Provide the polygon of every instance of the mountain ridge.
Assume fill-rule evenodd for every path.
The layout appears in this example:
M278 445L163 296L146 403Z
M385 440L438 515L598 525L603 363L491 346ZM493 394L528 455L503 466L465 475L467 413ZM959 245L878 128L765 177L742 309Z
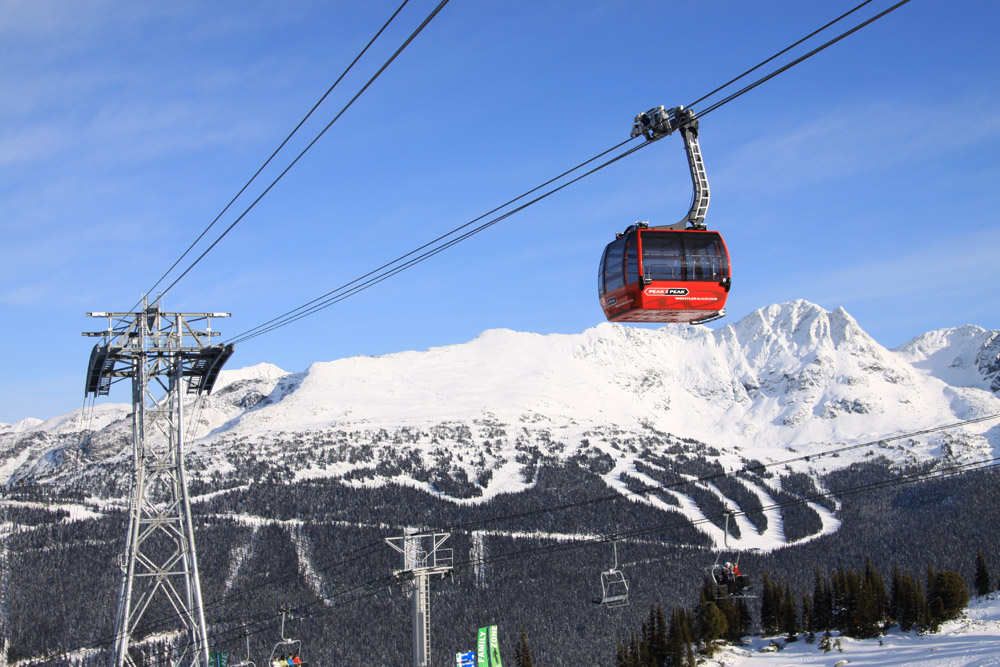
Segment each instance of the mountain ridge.
M528 485L538 461L605 458L617 462L605 473L608 485L620 489L622 473L665 453L675 438L694 440L716 451L719 464L736 468L748 460L777 461L795 454L815 454L843 442L865 442L1000 412L996 383L1000 334L971 325L926 333L891 351L870 337L842 307L829 311L803 300L764 307L720 329L674 325L648 330L604 322L579 334L538 334L493 328L465 343L370 357L360 356L315 363L297 374L267 363L222 372L214 393L188 407L192 477L231 476L250 459L290 468L298 479L318 476L384 478L388 469L401 481L409 470L427 478L445 476L478 487L481 499ZM79 478L95 465L120 470L128 463L131 406L108 403L87 413L77 410L48 420L23 420L18 427L0 431L0 479L5 483ZM877 448L879 455L903 463L948 456L967 461L986 456L1000 447L999 430L989 424ZM858 458L821 459L800 469L820 472L850 464ZM654 439L646 454L627 442Z

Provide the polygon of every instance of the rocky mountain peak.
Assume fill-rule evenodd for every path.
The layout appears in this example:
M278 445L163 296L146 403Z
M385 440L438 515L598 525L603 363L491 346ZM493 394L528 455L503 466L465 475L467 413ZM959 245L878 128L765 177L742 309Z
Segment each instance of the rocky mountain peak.
M544 335L500 329L485 331L470 342L425 350L313 363L304 373L289 373L269 363L224 372L213 395L194 401L186 413L191 424L191 450L205 474L235 470L252 458L265 466L287 466L305 476L342 476L380 467L412 480L435 475L441 466L466 480L483 478L494 491L499 477L521 484L539 458L609 457L620 465L633 465L644 456L661 457L675 437L699 442L731 459L785 459L789 452L820 450L832 443L863 441L1000 411L1000 397L981 391L1000 381L1000 334L974 327L928 333L893 352L874 341L848 313L800 300L762 308L719 330L674 324L655 329L602 323L579 334ZM0 431L0 480L33 474L71 479L91 466L127 459L130 406L104 403L90 422L73 413ZM948 442L949 452L978 451L998 445L984 428ZM899 460L938 455L945 445L935 439L885 454ZM394 463L400 456L409 457L405 470Z

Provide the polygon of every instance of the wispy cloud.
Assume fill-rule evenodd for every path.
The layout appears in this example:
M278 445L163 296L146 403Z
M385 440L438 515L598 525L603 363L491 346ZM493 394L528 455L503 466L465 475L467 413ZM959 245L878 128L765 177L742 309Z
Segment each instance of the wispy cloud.
M839 271L825 271L814 279L816 298L822 301L839 300L845 303L892 300L908 300L932 303L940 299L960 299L974 287L976 293L981 294L983 285L994 285L1000 283L1000 263L997 250L1000 246L1000 230L985 230L977 232L957 233L953 232L927 238L926 244L908 253L875 261L870 260L854 264L848 263Z
M725 187L729 193L740 190L776 194L830 181L888 169L913 160L929 160L1000 135L1000 97L968 96L942 107L937 101L917 102L884 101L858 106L843 107L797 125L790 125L780 119L757 126L774 127L771 131L724 156L719 168L710 172L713 184Z
M71 37L75 35L83 38L93 31L134 14L139 5L121 5L110 0L92 0L86 3L70 3L53 0L11 0L0 5L0 40L24 42L52 41L56 37ZM53 47L58 47L60 43L54 43Z
M92 99L73 109L73 99L41 101L45 95L55 91L37 91L38 101L34 110L25 108L25 117L17 119L1 113L6 129L0 127L0 168L44 164L57 158L71 164L106 167L145 161L165 155L193 149L206 150L214 146L233 145L260 134L261 125L233 119L230 114L216 113L211 99L184 94L172 99L154 97L144 100L124 98L119 92L103 90L100 83L95 82L96 89L78 91L79 97ZM15 92L0 90L0 104L7 97L17 96ZM62 162L57 165L65 170L66 163Z
M246 144L269 133L277 95L251 105L239 102L253 83L283 87L285 74L262 52L252 64L236 57L203 69L192 63L199 48L214 50L221 36L231 36L254 26L271 25L259 15L274 9L207 6L190 1L166 5L123 5L104 0L85 3L14 0L0 4L0 264L0 305L79 303L81 285L114 283L123 275L145 275L150 255L163 249L159 242L171 236L170 255L184 247L177 231L198 209L195 196L177 197L190 187L190 164L203 168L207 158L244 152ZM208 222L217 210L211 209L192 228Z
M270 81L280 87L288 73L272 63L266 51L252 54L251 60L234 57L208 68L192 67L191 60L204 51L212 52L219 40L240 31L282 20L281 16L261 18L263 10L185 2L164 5L122 4L98 0L86 3L14 0L0 6L0 169L44 164L54 159L92 166L144 160L196 147L203 149L223 144L232 145L258 134L271 108L267 101L239 106L248 82ZM245 112L234 118L234 108Z

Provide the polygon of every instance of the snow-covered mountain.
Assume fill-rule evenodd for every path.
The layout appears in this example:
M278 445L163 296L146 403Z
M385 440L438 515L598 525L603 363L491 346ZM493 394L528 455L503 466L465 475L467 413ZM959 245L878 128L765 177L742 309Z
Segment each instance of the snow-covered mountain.
M288 373L268 363L223 373L213 394L189 406L192 471L219 485L259 464L288 471L296 480L333 475L357 484L403 483L471 504L531 486L540 462L581 460L616 490L652 480L671 456L706 456L728 470L752 460L770 462L820 453L842 444L877 443L839 457L816 457L790 466L798 471L818 474L877 454L901 463L941 456L967 461L991 458L1000 447L1000 428L992 421L921 437L879 442L898 435L1000 412L1000 332L969 326L927 333L892 351L875 342L843 308L831 312L802 300L763 308L721 329L670 325L654 330L604 323L576 335L546 335L492 329L465 344L372 357L355 357L313 364L303 373ZM28 420L0 429L0 478L8 483L26 479L59 484L79 484L98 469L123 478L109 493L121 492L129 457L130 405L104 404L86 415L79 410L46 421Z
M915 367L953 386L978 388L993 392L1000 392L1000 331L988 331L977 326L968 325L925 333L895 350Z
M892 351L878 344L846 313L799 301L766 307L718 330L674 324L652 330L605 323L576 335L546 335L492 329L466 343L422 351L321 362L295 374L267 364L223 372L213 394L185 407L187 452L203 586L210 601L240 590L260 591L245 604L214 606L211 623L227 628L272 614L278 601L312 602L346 582L378 582L399 563L395 553L367 551L401 529L458 526L449 539L457 560L469 564L434 602L443 637L456 637L469 622L470 610L507 628L528 627L551 655L571 655L571 664L593 664L625 617L610 617L590 603L612 554L601 541L615 534L633 605L621 608L637 625L651 604L698 599L701 578L725 552L745 551L739 565L754 576L777 571L790 577L795 591L811 582L816 564L857 566L867 557L887 567L963 569L975 548L997 553L994 523L982 520L996 505L995 476L954 477L866 493L850 493L892 477L884 466L853 463L975 462L995 457L1000 446L1000 418L937 431L943 425L1000 415L1000 333L969 326L927 333ZM14 490L3 498L0 526L12 562L16 650L32 656L56 627L71 637L107 637L119 576L112 564L124 542L121 508L131 480L131 404L107 403L88 410L0 426L0 481ZM403 600L365 597L365 607L339 609L335 624L320 618L296 621L312 652L339 664L359 664L380 646L379 664L399 664L385 627L370 621L400 612ZM776 653L758 653L769 641L721 653L719 665L761 664L878 664L890 649L919 662L935 651L923 638L895 633L880 645L843 639L844 654L828 655L801 640ZM51 583L69 570L59 595L75 603L53 610ZM986 623L984 642L996 638L996 603L977 618ZM282 588L260 588L275 572Z

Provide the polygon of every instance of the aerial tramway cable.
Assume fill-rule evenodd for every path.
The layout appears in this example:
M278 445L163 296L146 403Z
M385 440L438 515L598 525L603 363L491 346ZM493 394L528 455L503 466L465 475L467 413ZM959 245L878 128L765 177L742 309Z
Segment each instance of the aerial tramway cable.
M909 0L903 0L867 20L844 32L816 48L741 89L719 101L714 103L699 113L699 117L703 117L762 84L831 46L864 27L881 18L911 1Z
M229 342L243 342L281 328L367 289L477 234L558 191L635 152L649 143L641 144L609 160L598 167L533 199L502 215L451 240L442 242L476 222L545 187L586 165L632 141L633 137L572 168L481 216L449 231L405 254L296 308L236 335ZM762 77L699 113L697 117L702 117L748 92L906 4L910 0L902 0L889 8L853 27L804 55ZM718 92L868 4L872 0L866 0L854 8L707 94L697 100L702 101ZM423 250L421 255L400 264L399 263Z
M588 176L647 146L646 142L610 159L569 181L529 201L429 250L401 264L399 262L469 226L573 172L632 141L631 138L573 167L562 174L492 210L392 261L303 305L260 325L238 334L227 342L234 344L246 341L282 327L328 307L375 285L467 239ZM361 282L370 277L366 282Z
M819 28L781 50L718 87L687 105L687 108L691 108L720 91L772 61L827 29L858 10L871 3L874 0L865 0L853 8Z
M227 228L160 293L160 297L167 293L199 263L256 205L291 169L319 140L381 75L437 15L450 0L442 0L421 23L335 116L289 164L280 173Z

